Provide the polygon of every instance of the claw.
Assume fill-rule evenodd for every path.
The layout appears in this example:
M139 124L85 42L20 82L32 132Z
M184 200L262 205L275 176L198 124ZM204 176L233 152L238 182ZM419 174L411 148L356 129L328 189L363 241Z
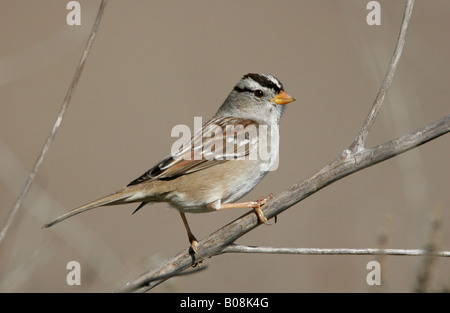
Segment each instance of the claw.
M193 252L196 254L198 254L198 241L196 240L192 240L191 243L190 248L192 251Z
M262 224L271 225L274 223L268 223L268 221L261 209L261 206L265 205L267 202L273 198L273 194L269 194L268 196L259 198L256 202L256 206L253 208Z

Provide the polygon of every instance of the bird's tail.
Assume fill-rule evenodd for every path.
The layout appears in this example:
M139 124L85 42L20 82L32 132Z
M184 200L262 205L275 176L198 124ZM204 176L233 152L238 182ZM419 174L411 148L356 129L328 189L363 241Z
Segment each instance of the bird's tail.
M47 228L56 224L73 216L83 212L89 210L102 206L108 205L121 204L131 202L135 202L129 199L136 194L134 188L125 188L115 193L107 196L106 196L94 201L73 210L69 212L42 226L42 228Z

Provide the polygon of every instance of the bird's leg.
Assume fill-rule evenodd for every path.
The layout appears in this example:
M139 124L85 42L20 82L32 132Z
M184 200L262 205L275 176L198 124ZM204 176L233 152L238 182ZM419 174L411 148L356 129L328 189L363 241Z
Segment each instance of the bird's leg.
M194 253L197 253L198 242L196 238L191 231L189 226L185 215L183 212L179 212L183 221L184 225L186 229L189 241L191 245L191 248Z
M220 208L218 209L241 208L253 208L255 211L261 223L268 224L267 219L261 209L261 207L274 197L271 193L270 195L261 198L256 201L242 202L231 203L221 204Z

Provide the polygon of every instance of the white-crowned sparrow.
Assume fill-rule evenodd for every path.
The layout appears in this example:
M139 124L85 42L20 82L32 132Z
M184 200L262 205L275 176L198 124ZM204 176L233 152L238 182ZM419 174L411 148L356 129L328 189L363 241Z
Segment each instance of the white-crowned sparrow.
M253 208L261 222L268 222L260 208L271 196L254 201L237 203L233 202L244 196L255 187L268 172L277 160L279 139L278 124L286 104L296 100L285 92L282 83L272 75L258 74L247 74L236 85L215 115L193 136L188 144L169 156L121 190L80 207L61 216L42 227L48 227L77 214L101 206L138 202L142 202L135 212L150 202L167 202L179 211L186 229L191 246L195 250L197 242L189 227L184 212L194 213L207 212L229 208Z

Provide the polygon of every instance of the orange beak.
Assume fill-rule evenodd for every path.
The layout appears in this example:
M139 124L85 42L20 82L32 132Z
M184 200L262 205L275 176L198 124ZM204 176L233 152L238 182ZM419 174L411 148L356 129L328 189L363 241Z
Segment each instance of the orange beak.
M290 95L283 91L280 91L280 92L277 96L270 100L270 101L274 102L278 104L284 105L289 103L295 101L295 98L291 97Z

